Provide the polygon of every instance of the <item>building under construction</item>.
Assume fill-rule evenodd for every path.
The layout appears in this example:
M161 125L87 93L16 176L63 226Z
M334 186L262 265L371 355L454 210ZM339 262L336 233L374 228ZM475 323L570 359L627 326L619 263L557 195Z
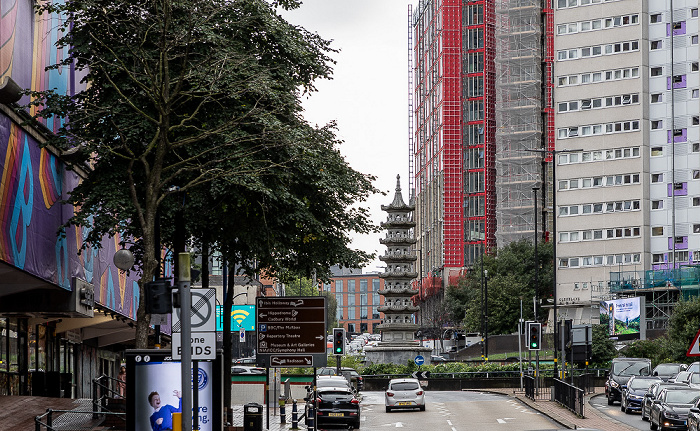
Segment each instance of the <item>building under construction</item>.
M444 286L455 283L460 272L478 262L483 253L524 237L534 237L533 187L541 187L540 204L544 215L551 211L548 197L551 192L542 188L542 179L553 148L553 113L551 109L551 87L543 84L551 81L552 49L543 47L543 41L551 42L551 10L542 10L540 3L530 0L500 0L496 2L481 0L421 0L413 11L409 8L409 46L413 46L414 63L410 64L409 83L414 83L409 95L410 135L409 174L414 181L417 252L419 256L420 301L430 303L432 297L440 298Z

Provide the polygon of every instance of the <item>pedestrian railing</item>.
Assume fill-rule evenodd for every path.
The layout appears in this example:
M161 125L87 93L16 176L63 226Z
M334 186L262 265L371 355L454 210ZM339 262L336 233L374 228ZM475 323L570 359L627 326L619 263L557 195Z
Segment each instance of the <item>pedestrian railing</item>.
M35 417L35 431L86 431L100 429L104 427L104 420L110 416L120 417L125 421L124 413L99 412L97 419L94 418L96 412L89 410L61 410L47 409L46 413Z
M584 390L558 379L554 379L554 400L580 417L585 418L584 411Z

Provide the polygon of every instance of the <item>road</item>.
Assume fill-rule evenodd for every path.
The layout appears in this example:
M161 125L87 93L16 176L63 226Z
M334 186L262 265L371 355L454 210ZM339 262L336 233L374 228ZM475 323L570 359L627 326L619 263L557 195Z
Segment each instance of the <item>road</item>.
M589 404L594 408L603 413L607 416L632 427L641 430L649 430L649 422L643 421L641 419L641 414L637 412L627 414L621 411L619 402L609 407L605 395L597 395L591 399Z
M399 411L385 412L384 392L363 392L361 424L362 430L387 430L400 427L404 431L456 431L477 430L484 431L497 430L501 431L548 430L556 430L561 428L556 423L512 398L501 395L474 392L444 391L444 392L426 392L426 411Z

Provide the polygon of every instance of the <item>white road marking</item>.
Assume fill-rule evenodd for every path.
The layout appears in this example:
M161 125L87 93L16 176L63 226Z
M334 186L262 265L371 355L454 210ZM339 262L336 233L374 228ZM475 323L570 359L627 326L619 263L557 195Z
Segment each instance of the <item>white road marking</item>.
M505 420L501 419L497 419L497 422L500 424L506 424L507 422Z
M451 421L449 420L447 420L448 425L452 426L453 425Z
M399 422L397 422L395 426L396 427L404 427L403 423Z

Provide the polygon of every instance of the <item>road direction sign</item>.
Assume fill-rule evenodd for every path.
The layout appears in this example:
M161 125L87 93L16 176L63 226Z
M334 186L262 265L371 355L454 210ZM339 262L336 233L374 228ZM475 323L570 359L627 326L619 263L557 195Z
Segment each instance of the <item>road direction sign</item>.
M420 366L420 365L424 364L425 360L423 356L421 355L417 355L414 360L415 364Z
M416 379L425 379L429 378L430 374L430 372L428 371L416 371L412 373L412 377Z
M260 297L256 299L257 363L261 366L317 366L326 366L326 314L325 297L274 297L264 298ZM287 365L282 365L283 360ZM278 363L273 363L273 359Z

